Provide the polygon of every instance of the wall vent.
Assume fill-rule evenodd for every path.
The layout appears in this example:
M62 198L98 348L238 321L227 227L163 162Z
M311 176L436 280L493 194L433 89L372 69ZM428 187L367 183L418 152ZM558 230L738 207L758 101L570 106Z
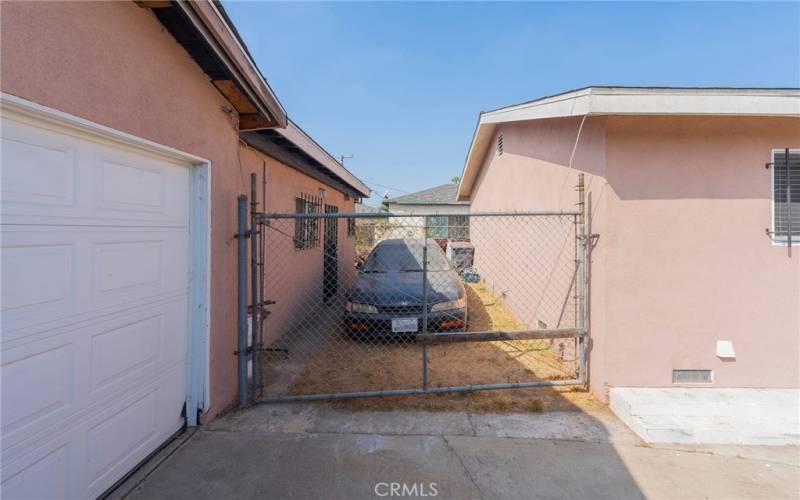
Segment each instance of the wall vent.
M498 156L503 154L503 142L504 140L503 135L502 133L498 135L497 140L497 154Z
M713 371L706 369L673 369L673 384L708 384L713 383Z

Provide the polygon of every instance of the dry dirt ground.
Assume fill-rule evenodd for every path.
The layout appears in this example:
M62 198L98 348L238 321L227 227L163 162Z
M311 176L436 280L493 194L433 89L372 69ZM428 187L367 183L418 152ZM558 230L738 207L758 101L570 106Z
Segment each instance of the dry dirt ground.
M420 346L412 342L378 343L349 339L337 328L325 341L306 354L308 361L289 387L289 395L417 388L422 386L422 354ZM557 343L548 340L475 342L428 346L429 387L570 379L574 377L577 363L572 359L561 360ZM599 405L588 394L572 386L476 392L340 400L330 403L340 408L369 410L384 409L460 410L475 412L565 410L584 408ZM481 284L471 284L467 286L469 316L468 331L476 331L521 329L525 327L502 302L497 299Z

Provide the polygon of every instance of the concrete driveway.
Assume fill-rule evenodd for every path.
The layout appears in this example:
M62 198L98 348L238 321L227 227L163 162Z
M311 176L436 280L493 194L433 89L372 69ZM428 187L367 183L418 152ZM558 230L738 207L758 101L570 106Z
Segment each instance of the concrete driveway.
M321 405L297 404L258 406L226 416L201 430L180 437L111 495L133 499L170 498L315 498L352 499L409 497L526 499L533 498L693 498L800 498L800 458L797 447L712 446L708 447L646 446L607 410L514 414L490 414L406 412L349 412Z

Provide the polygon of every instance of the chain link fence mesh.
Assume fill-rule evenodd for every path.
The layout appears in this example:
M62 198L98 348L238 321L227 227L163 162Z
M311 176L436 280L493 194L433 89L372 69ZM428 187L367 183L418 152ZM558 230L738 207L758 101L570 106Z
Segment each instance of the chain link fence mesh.
M262 325L258 370L259 396L268 397L448 387L453 386L568 380L577 378L578 360L575 336L516 340L515 331L564 331L577 328L576 256L578 252L575 214L533 215L510 214L478 215L358 216L335 214L335 208L304 200L298 211L307 215L263 219L260 228L264 243L264 299L272 301ZM504 340L419 343L422 334L451 334L470 333L463 338L493 338L491 332L508 332ZM422 375L426 363L427 381ZM312 216L325 211L326 217Z

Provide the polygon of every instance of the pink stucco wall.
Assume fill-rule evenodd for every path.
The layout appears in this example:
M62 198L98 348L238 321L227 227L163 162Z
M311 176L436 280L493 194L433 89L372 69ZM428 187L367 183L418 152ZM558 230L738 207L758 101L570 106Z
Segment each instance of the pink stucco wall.
M322 307L323 275L324 221L318 220L319 246L315 248L301 249L295 248L294 241L295 219L278 219L272 221L266 232L265 290L267 299L277 302L270 307L265 330L265 342L271 344L285 335L302 321L320 320L324 315ZM243 165L250 171L256 171L259 184L261 180L262 164L266 166L267 189L266 194L266 212L295 212L295 198L302 194L318 197L321 188L325 194L323 204L336 206L339 212L354 212L355 200L277 161L250 148L243 147L241 155ZM346 218L337 219L337 252L339 287L340 291L346 287L355 273L354 262L354 237L348 236Z
M495 136L502 133L504 138L504 153L498 156L492 148L485 157L473 191L471 211L576 210L578 172L584 172L590 225L595 232L605 225L605 214L597 200L603 199L605 162L605 126L603 118L591 118L584 123L578 148L569 166L581 118L538 121L503 125L495 131ZM476 267L488 286L505 292L505 301L519 318L532 328L541 327L540 320L550 328L575 326L574 280L565 273L574 269L574 233L563 227L565 217L523 218L513 223L501 218L471 219L471 235L476 248ZM592 312L588 323L593 339L602 338L604 331L604 322L599 320L604 312L604 295L595 293L596 287L589 287L588 302ZM601 378L598 365L591 357L589 365L593 380ZM589 278L596 281L603 268L587 268ZM604 249L599 246L590 258L595 262L602 261ZM593 342L593 354L600 352L604 345L600 342ZM560 317L560 304L566 305L565 317ZM515 227L510 231L501 229L510 224Z
M249 193L249 171L261 172L260 161L240 164L237 152L240 146L233 118L225 110L231 107L209 82L208 78L149 11L131 2L41 2L3 2L1 7L0 84L2 91L208 159L212 162L211 239L211 299L210 392L212 405L204 420L210 420L236 397L235 337L236 263L234 234L236 225L235 202L237 194ZM271 206L293 209L294 204L287 201L300 189L315 189L318 184L294 170L269 159L268 177Z
M713 368L716 387L798 387L800 383L800 254L785 247L774 246L764 230L771 226L771 171L764 168L773 148L797 147L800 140L800 120L788 118L683 117L635 118L614 117L607 120L607 170L609 215L606 292L607 298L608 349L605 358L607 384L614 386L669 386L672 368ZM736 361L722 361L715 356L715 340L732 340L737 354Z
M674 368L713 368L716 387L798 387L800 375L797 369L800 346L800 269L797 253L773 244L763 231L771 225L770 171L763 168L773 148L798 145L800 123L797 119L725 117L590 117L584 125L571 170L568 166L581 118L547 120L501 125L496 132L504 134L504 155L498 156L489 151L474 191L472 210L519 209L570 209L575 199L573 188L579 171L586 172L590 232L601 234L589 257L589 292L590 377L593 393L604 399L608 386L670 386ZM737 355L736 361L721 361L715 354L716 340L733 340Z

